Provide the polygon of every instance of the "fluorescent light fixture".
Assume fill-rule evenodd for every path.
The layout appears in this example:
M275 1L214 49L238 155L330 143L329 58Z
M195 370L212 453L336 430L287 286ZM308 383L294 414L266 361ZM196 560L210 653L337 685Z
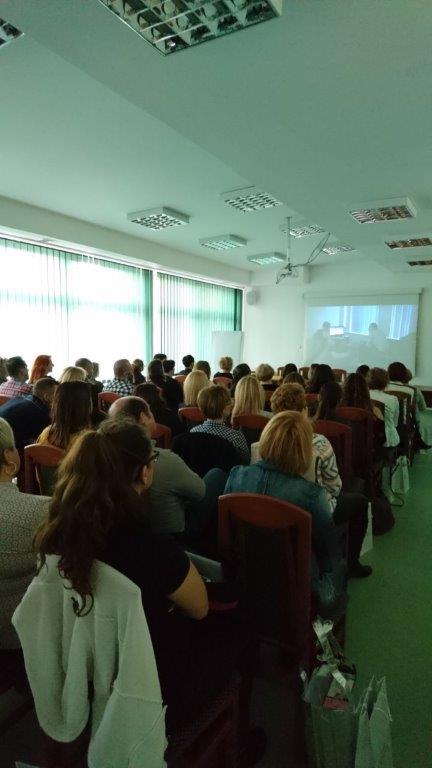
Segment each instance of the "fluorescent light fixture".
M287 258L282 254L278 252L269 252L271 253L260 254L252 256L248 256L247 259L250 263L255 263L262 266L278 263L285 262Z
M244 212L253 212L268 208L273 208L284 204L283 203L267 193L253 186L234 190L222 194L221 197L225 202L235 209Z
M326 231L321 227L317 225L299 225L297 226L291 226L290 231L291 236L297 239L324 233ZM280 231L286 234L287 230L287 223L280 225Z
M341 253L350 252L354 251L356 249L352 246L347 244L331 244L323 247L323 252L329 255L336 255Z
M186 49L209 40L218 38L282 15L282 0L215 0L211 2L204 0L97 0L105 7L160 52L165 55Z
M351 216L360 224L367 224L410 219L416 217L416 210L412 202L407 198L397 198L388 200L361 204L350 211Z
M230 250L235 248L244 246L247 244L247 240L235 235L228 234L207 238L199 239L199 244L210 249L219 251Z
M169 208L163 207L131 213L127 215L128 220L155 231L157 231L172 227L184 225L189 223L189 216Z
M5 20L0 17L0 47L2 48L21 37L24 33Z
M386 245L392 250L397 249L416 248L423 247L428 247L432 245L432 238L428 237L413 237L413 238L398 240L386 241Z
M432 259L428 260L416 261L409 261L407 262L409 266L413 267L418 266L432 266Z

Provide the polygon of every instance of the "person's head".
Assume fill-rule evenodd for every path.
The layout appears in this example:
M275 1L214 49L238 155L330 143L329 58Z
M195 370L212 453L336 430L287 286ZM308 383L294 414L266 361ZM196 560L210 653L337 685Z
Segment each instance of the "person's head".
M156 421L158 421L160 415L167 411L167 406L156 385L150 382L145 382L136 386L134 390L134 395L139 398L142 398L148 405Z
M6 361L4 358L0 358L0 383L2 383L6 381L8 373L7 370L6 365Z
M25 362L21 356L15 356L8 359L6 363L6 367L8 375L12 378L21 382L27 381L28 377L28 368Z
M159 360L162 362L167 359L167 355L163 353L156 353L153 357L154 360Z
M188 374L183 384L184 401L187 406L197 406L198 395L201 390L209 386L209 380L204 371L198 370L194 370Z
M284 378L290 374L293 373L297 373L298 369L296 365L293 363L288 363L283 367L282 374L282 378Z
M47 355L38 355L35 360L32 367L29 379L29 383L34 384L37 380L47 376L53 369L53 365L52 361L51 356Z
M92 377L95 381L99 375L100 370L98 362L93 361L92 364L93 372Z
M120 359L115 361L113 369L115 379L131 381L133 376L133 371L132 366L129 360L125 359Z
M296 372L292 372L283 377L283 384L289 384L294 383L298 384L304 388L305 388L305 382L303 378L300 373Z
M406 369L406 383L409 383L413 377L413 374L411 370L407 368Z
M400 362L393 362L388 366L388 370L389 380L395 382L407 383L408 379L406 366Z
M331 326L330 322L326 321L322 323L322 330L325 335L330 335L330 330Z
M267 383L271 381L274 375L274 371L273 367L268 364L264 363L259 365L258 365L255 372L257 379L263 383Z
M308 389L309 392L317 394L319 393L323 385L330 381L334 381L334 375L332 370L330 366L326 364L318 364L315 368L312 375Z
M309 382L311 381L318 366L318 364L314 363L313 363L309 366L308 375L307 377Z
M221 372L225 373L229 373L232 371L233 365L233 360L231 357L225 356L220 358L219 363L219 367Z
M191 355L186 355L182 358L182 362L185 370L186 369L192 370L195 361L193 356Z
M248 364L241 363L234 367L232 374L233 374L234 385L238 382L245 376L251 374L251 370Z
M311 424L303 414L296 411L282 411L272 418L263 430L259 443L259 451L263 460L271 464L282 473L292 475L303 475L311 463L312 457L312 440L313 432Z
M198 393L197 404L200 408L206 419L217 420L221 420L224 416L229 414L231 410L231 397L226 387L219 385L208 385Z
M207 361L203 360L198 360L194 365L194 370L202 371L206 374L208 379L210 380L211 373L211 369L209 364Z
M55 553L60 556L59 567L63 576L71 581L73 587L82 597L84 605L75 611L80 615L92 609L92 591L91 576L93 561L99 557L109 534L114 526L142 516L142 507L139 502L139 495L151 485L154 463L158 454L154 451L146 430L132 420L122 419L108 419L100 426L98 432L86 431L78 439L62 462L58 470L57 479L47 518L42 524L35 535L34 545L41 558L40 567L44 565L46 555Z
M0 418L0 482L11 482L13 478L17 475L20 468L20 459L17 449L16 451L14 436L11 427L5 419Z
M144 361L140 359L136 359L132 361L132 366L134 373L141 373L144 369Z
M154 424L154 417L147 402L143 398L136 396L126 396L118 399L112 403L109 409L108 415L110 419L115 418L127 418L132 419L139 424L147 429L151 429Z
M300 385L295 383L290 384L283 384L278 387L272 395L270 401L272 413L275 414L285 411L297 411L307 415L307 406L305 392L304 388Z
M45 377L37 380L33 387L33 395L35 396L44 403L50 408L53 402L55 393L58 383L54 378L50 377Z
M385 369L374 367L369 372L368 378L369 390L377 390L381 391L385 390L389 382L389 378L388 373Z
M171 359L167 359L163 361L162 360L162 364L163 370L165 375L168 376L172 377L174 375L175 371L175 361Z
M369 365L363 364L356 369L356 373L361 375L366 379L367 379L370 369Z
M55 392L52 410L52 424L50 428L48 438L50 443L64 450L67 449L72 436L89 427L92 408L91 385L83 381L61 382Z
M232 418L243 415L258 415L263 410L265 401L265 392L255 376L249 375L242 378L238 383L235 391L234 400L234 404L232 412Z
M86 372L83 368L75 366L67 366L63 371L58 382L62 384L70 382L83 382L86 380L87 376Z
M86 373L86 379L93 379L93 363L87 358L82 357L76 360L75 366L83 369Z
M153 360L149 362L147 368L148 378L152 381L158 383L164 381L165 377L161 360L157 359L153 359Z
M338 382L334 381L329 381L321 387L318 397L319 401L315 418L324 420L329 419L334 415L335 409L339 406L342 396L342 388Z
M357 373L352 373L347 376L343 386L341 404L344 406L350 406L370 410L371 408L370 396L368 384L363 376Z

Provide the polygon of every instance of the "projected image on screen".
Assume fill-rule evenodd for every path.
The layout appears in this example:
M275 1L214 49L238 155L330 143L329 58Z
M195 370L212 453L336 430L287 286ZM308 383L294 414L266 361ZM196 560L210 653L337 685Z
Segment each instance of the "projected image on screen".
M355 370L358 365L365 363L371 367L375 366L386 367L393 361L401 361L414 372L418 307L418 297L412 297L412 303L373 304L357 303L329 306L320 305L307 307L305 337L305 363L327 363L334 367L344 368L350 371Z

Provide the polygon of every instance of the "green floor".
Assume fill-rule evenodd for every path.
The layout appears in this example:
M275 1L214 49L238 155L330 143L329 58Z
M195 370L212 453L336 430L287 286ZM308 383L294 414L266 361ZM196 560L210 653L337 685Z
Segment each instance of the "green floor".
M405 506L394 510L396 524L392 532L374 539L374 549L363 559L374 567L374 574L366 581L350 581L350 602L348 610L346 653L357 664L359 688L365 686L372 674L386 675L393 721L392 730L395 768L426 768L432 766L432 451L427 455L417 456L410 472L410 490L405 496Z

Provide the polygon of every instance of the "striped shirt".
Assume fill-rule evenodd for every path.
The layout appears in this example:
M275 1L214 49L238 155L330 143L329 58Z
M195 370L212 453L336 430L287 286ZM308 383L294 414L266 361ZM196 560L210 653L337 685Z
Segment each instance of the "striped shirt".
M208 419L202 424L194 427L189 431L194 432L202 432L215 435L227 440L234 446L241 456L241 459L249 464L250 460L250 454L246 439L241 431L232 429L222 422Z

